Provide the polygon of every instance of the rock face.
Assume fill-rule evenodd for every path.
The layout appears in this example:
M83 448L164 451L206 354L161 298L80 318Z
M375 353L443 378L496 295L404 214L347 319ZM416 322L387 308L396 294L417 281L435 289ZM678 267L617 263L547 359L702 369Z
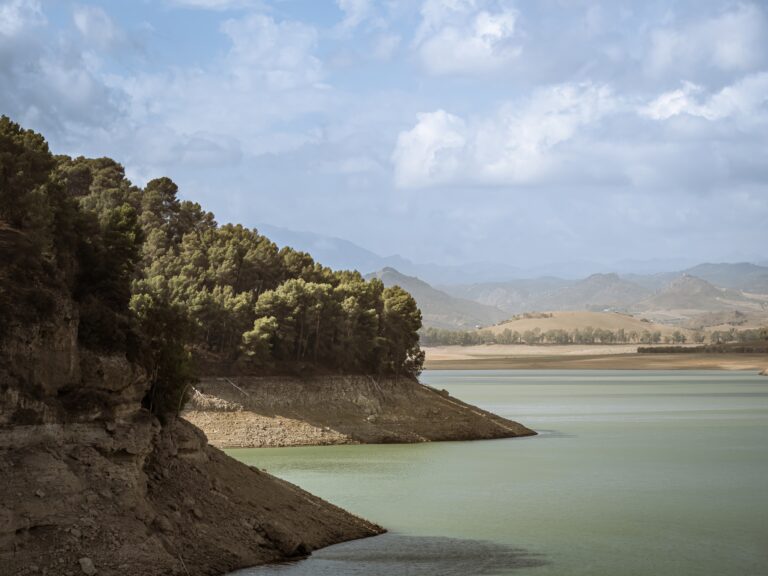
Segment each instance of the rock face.
M200 383L184 414L185 418L204 430L212 444L222 447L246 447L357 443L399 443L453 440L472 440L528 436L536 433L519 424L467 404L409 378L392 378L378 379L368 376L326 376L303 379L268 377L205 378Z
M0 500L0 572L4 575L28 574L30 570L56 574L214 575L242 567L309 553L313 549L342 541L381 533L382 529L321 500L292 485L234 460L209 445L203 432L181 419L162 424L139 406L148 385L144 371L121 356L102 356L77 350L77 315L63 303L53 324L9 328L0 349Z

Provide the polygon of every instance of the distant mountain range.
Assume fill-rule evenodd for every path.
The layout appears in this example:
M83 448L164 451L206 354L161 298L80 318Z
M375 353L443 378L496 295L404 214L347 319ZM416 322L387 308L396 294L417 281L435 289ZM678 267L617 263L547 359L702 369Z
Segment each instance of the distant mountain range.
M768 323L768 266L749 263L707 263L691 266L692 262L681 260L626 261L618 264L614 273L579 274L584 270L599 270L601 266L593 263L579 262L522 269L506 264L484 262L462 265L419 264L398 255L383 257L344 239L264 225L258 228L278 244L309 252L321 263L336 269L355 269L371 277L378 277L387 285L398 284L413 294L422 310L425 325L442 328L465 329L496 324L516 314L537 311L577 310L592 311L615 311L633 314L657 321L694 327L733 317L743 325Z
M379 278L387 287L397 285L408 291L416 300L422 312L424 326L457 330L466 330L496 324L509 316L506 312L498 308L469 300L452 296L431 286L418 278L405 275L392 268L385 268L375 273L367 275L366 279Z
M527 312L564 311L623 312L665 323L692 327L709 325L736 312L740 324L760 325L768 322L768 289L764 294L743 290L740 286L760 288L759 277L753 266L725 265L722 269L713 264L702 269L713 276L722 278L736 288L720 287L686 272L673 275L636 276L630 281L616 274L596 274L576 281L550 277L489 283L433 287L416 277L402 275L390 267L372 275L382 279L386 285L398 284L413 294L423 313L425 326L444 328L462 328L493 325L514 315ZM743 270L750 273L740 279Z
M366 274L391 266L402 273L418 277L434 285L451 285L472 282L497 282L512 279L535 278L550 276L572 279L582 278L594 272L615 272L623 274L633 273L648 274L680 270L692 266L696 261L680 259L627 260L615 263L611 266L586 260L578 261L568 261L521 267L509 263L483 260L470 263L452 265L415 262L399 255L382 256L345 239L309 232L297 231L265 224L256 226L259 230L280 246L289 246L312 254L315 259L325 265L337 269L354 269Z
M487 305L495 306L512 314L537 310L585 310L626 309L633 303L651 295L651 291L637 284L622 279L616 274L594 274L584 279L575 281L551 277L535 279L514 280L503 283L480 283L468 285L446 286L441 288L451 295L477 301Z

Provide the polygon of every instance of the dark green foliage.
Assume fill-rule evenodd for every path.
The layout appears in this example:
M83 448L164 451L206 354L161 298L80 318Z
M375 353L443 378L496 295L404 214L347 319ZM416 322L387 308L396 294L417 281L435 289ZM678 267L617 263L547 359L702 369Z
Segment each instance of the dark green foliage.
M52 216L47 191L51 172L55 162L43 137L30 130L25 130L3 115L0 119L0 219L13 228L28 232L30 240L37 243L44 248L51 240L51 220Z
M385 289L379 280L367 282L356 272L335 272L315 262L309 254L278 246L256 231L239 225L220 225L196 203L179 200L177 184L167 178L152 179L143 190L130 184L121 165L108 158L90 159L51 155L44 138L2 117L0 123L0 322L3 326L40 321L53 312L56 293L77 303L80 320L78 338L82 346L103 353L124 353L145 365L153 383L144 405L159 415L173 413L183 405L193 375L191 359L194 353L263 371L309 372L319 370L377 374L416 375L424 362L417 340L422 317L411 295L399 288Z
M189 396L189 385L195 380L190 351L186 348L189 337L189 327L186 312L159 295L145 292L134 297L132 304L142 341L140 349L142 353L140 360L147 369L152 385L143 401L143 405L152 412L162 416L179 413Z
M33 323L50 315L54 310L53 291L45 286L46 275L38 248L27 235L0 222L0 339L13 323Z
M424 353L420 350L418 331L422 325L421 313L411 295L397 285L385 289L383 295L384 300L383 327L382 333L385 345L384 365L387 371L396 374L402 373L413 374L419 374L424 361Z

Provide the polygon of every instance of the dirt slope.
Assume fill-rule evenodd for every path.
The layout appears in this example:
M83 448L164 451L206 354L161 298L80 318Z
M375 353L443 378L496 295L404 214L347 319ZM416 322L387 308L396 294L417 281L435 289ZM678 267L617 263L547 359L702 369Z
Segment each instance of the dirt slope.
M377 379L367 376L327 376L306 379L270 377L206 378L199 384L198 391L187 406L184 417L204 429L211 443L221 447L359 443L385 443L488 439L531 435L535 433L521 425L462 402L445 393L420 384L413 379Z

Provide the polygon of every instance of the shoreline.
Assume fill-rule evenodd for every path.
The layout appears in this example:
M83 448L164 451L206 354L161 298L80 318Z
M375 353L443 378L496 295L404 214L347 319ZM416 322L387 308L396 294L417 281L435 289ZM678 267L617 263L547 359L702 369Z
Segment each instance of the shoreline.
M182 414L184 418L204 431L210 443L219 448L249 448L351 444L412 443L460 440L480 440L535 435L534 431L518 423L491 413L452 397L446 392L426 386L411 378L377 378L367 375L337 375L306 378L288 377L261 377L203 378Z
M760 372L768 372L768 355L756 353L739 353L641 354L634 352L619 351L612 353L602 350L598 353L591 353L583 348L571 351L560 350L555 354L545 354L537 350L530 354L520 354L518 349L509 354L502 350L477 349L483 347L456 347L453 351L449 346L436 349L426 348L426 359L424 367L427 370L498 370L507 369L530 370L535 369L576 370L580 369L591 370L752 370Z

